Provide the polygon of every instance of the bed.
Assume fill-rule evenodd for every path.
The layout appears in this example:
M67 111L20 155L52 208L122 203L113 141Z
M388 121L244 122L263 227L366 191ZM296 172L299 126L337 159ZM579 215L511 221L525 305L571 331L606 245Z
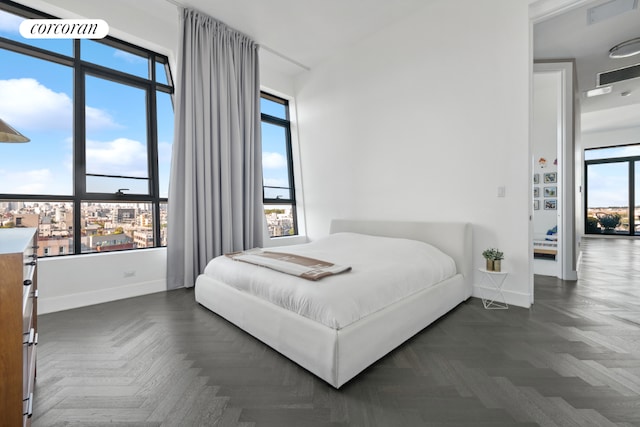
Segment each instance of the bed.
M533 242L534 254L534 258L541 258L555 260L557 253L558 246L557 237L557 226L550 229L544 234L538 233L534 233Z
M313 282L256 266L219 257L213 260L196 280L195 297L197 302L236 325L336 388L341 386L383 356L470 297L472 290L472 226L467 223L365 221L354 220L332 220L330 234L334 245L350 244L354 241L368 243L373 236L381 237L380 241L394 245L396 241L408 239L416 243L425 242L443 252L453 265L452 275L425 288L406 288L404 296L387 296L375 279L368 283L376 291L362 294L362 300L358 299L357 293L351 294L345 281L366 276L358 276L360 258L354 257L354 270ZM262 288L258 280L264 276L275 278L284 289L290 282L309 289L321 300L325 298L325 309L316 310L318 315L300 311L300 306L306 306L310 297L305 294L303 301L286 308L270 299L269 295L251 293ZM248 271L250 272L248 289L240 289L229 284ZM376 274L394 285L406 281L389 279L397 275L380 270ZM317 246L324 244L320 242L316 245L307 244L268 249L273 251L294 252L296 247ZM223 272L219 264L232 265L241 271ZM354 305L366 307L354 316L348 309ZM342 293L337 298L324 290L332 287ZM377 306L380 299L388 300L384 306ZM330 313L334 306L345 306ZM327 253L330 262L331 254Z
M540 258L555 259L557 255L557 241L552 241L541 239L536 239L533 241L534 249L534 258Z

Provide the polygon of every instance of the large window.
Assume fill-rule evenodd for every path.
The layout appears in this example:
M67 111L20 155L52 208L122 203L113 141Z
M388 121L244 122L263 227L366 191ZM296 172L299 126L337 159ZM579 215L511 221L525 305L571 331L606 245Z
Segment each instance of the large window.
M585 150L586 197L585 230L586 234L640 235L640 181L637 176L640 171L640 145L626 145L628 146L610 147Z
M53 40L23 39L19 33L19 25L26 18L50 18L45 15L10 2L2 2L0 9L0 117L32 141L25 143L0 143L0 227L39 227L39 256L61 255L166 246L166 218L170 157L173 134L172 80L167 57L110 37L100 40Z
M262 93L261 98L262 141L263 189L263 197L265 213L270 237L278 237L298 234L297 229L297 221L291 138L291 130L289 116L289 106L287 101L269 94Z

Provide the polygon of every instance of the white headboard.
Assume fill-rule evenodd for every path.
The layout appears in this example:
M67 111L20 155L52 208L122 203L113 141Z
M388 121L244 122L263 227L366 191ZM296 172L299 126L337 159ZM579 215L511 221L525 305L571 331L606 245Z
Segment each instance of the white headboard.
M404 238L426 242L436 247L446 253L454 259L458 272L462 274L467 284L471 290L473 276L472 271L473 265L472 242L472 227L470 223L405 221L361 220L333 219L329 230L331 234L339 232L352 232L379 236Z

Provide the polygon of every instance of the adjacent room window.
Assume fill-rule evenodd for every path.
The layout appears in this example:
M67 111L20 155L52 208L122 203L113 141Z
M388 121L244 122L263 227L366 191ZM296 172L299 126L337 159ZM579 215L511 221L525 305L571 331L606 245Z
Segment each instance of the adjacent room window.
M111 37L100 40L26 40L19 35L19 25L26 18L52 18L33 10L8 2L0 5L0 117L32 141L25 143L0 143L0 227L38 227L40 257L154 247L166 245L167 199L173 128L172 80L166 57Z
M586 201L585 226L585 234L640 235L640 144L630 145L585 150L585 163L586 185L585 197Z
M278 237L298 234L296 208L291 137L291 129L289 115L289 105L287 100L262 92L261 97L262 142L263 188L263 199L266 218L270 237Z

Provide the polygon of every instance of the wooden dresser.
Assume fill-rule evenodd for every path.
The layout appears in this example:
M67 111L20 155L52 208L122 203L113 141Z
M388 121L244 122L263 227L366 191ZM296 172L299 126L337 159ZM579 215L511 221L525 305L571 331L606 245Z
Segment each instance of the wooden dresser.
M33 405L33 396L36 367L37 315L37 228L12 228L10 229L0 229L0 415L0 424L8 426L30 425Z

